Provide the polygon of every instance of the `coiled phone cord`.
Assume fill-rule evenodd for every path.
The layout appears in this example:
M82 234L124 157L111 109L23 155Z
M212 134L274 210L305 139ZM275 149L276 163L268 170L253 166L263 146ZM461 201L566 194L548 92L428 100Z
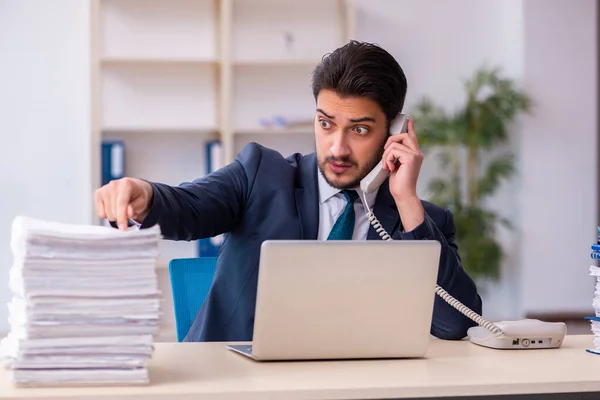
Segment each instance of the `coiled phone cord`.
M435 293L441 297L445 301L464 315L475 322L479 325L484 327L493 333L498 335L502 334L502 330L497 325L481 316L462 303L451 295L444 289L440 286L436 284L435 287ZM367 218L381 239L387 241L393 240L369 208L365 193L363 191L363 204L366 210L366 214Z

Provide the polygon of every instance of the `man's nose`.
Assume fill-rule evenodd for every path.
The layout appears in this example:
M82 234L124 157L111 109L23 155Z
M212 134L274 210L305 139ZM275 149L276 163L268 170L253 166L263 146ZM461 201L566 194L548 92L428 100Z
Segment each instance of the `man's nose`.
M332 155L337 158L346 156L350 154L349 148L347 144L347 140L343 132L338 131L335 134L333 142L330 148Z

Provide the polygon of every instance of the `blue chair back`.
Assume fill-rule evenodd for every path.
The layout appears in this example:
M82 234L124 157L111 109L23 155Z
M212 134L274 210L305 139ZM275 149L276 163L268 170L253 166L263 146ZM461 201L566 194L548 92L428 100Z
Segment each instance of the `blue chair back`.
M169 262L169 270L174 308L177 336L178 342L181 342L186 336L195 317L205 300L212 284L217 258L218 257L203 257L199 258L194 258L174 259Z

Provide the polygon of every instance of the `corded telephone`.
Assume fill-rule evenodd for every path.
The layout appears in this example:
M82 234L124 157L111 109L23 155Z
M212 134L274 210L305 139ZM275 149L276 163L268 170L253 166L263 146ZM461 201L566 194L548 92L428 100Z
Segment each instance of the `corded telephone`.
M479 325L469 329L467 333L470 341L481 346L499 349L544 349L560 347L566 333L566 326L563 322L551 323L533 319L528 319L517 321L505 321L494 323L487 320L463 304L448 293L443 288L436 284L434 292L453 307ZM374 192L386 179L391 171L383 169L382 160L377 165L359 184L364 197L363 203L366 208L367 218L373 227L383 240L393 240L383 227L369 208L365 195ZM392 123L390 129L392 135L408 133L408 116L399 113Z

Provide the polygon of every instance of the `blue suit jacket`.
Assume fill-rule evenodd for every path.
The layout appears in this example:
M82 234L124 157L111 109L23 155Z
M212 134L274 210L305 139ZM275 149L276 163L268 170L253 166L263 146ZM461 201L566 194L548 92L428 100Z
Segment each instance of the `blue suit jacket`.
M270 239L317 239L319 215L318 200L317 164L315 153L305 156L298 154L285 158L276 152L253 143L248 145L239 153L234 162L193 182L174 187L152 181L153 193L150 213L142 224L142 228L159 223L165 238L175 240L194 240L226 233L219 256L213 284L184 341L252 341L260 247L263 241ZM386 181L380 188L373 209L374 213L394 240L419 239L438 240L442 246L437 283L466 305L480 314L483 307L475 285L462 267L454 239L455 229L452 215L449 211L424 201L425 221L411 232L402 232L398 211ZM431 329L433 335L443 339L461 339L474 323L436 296ZM368 240L381 240L371 226L368 236Z

